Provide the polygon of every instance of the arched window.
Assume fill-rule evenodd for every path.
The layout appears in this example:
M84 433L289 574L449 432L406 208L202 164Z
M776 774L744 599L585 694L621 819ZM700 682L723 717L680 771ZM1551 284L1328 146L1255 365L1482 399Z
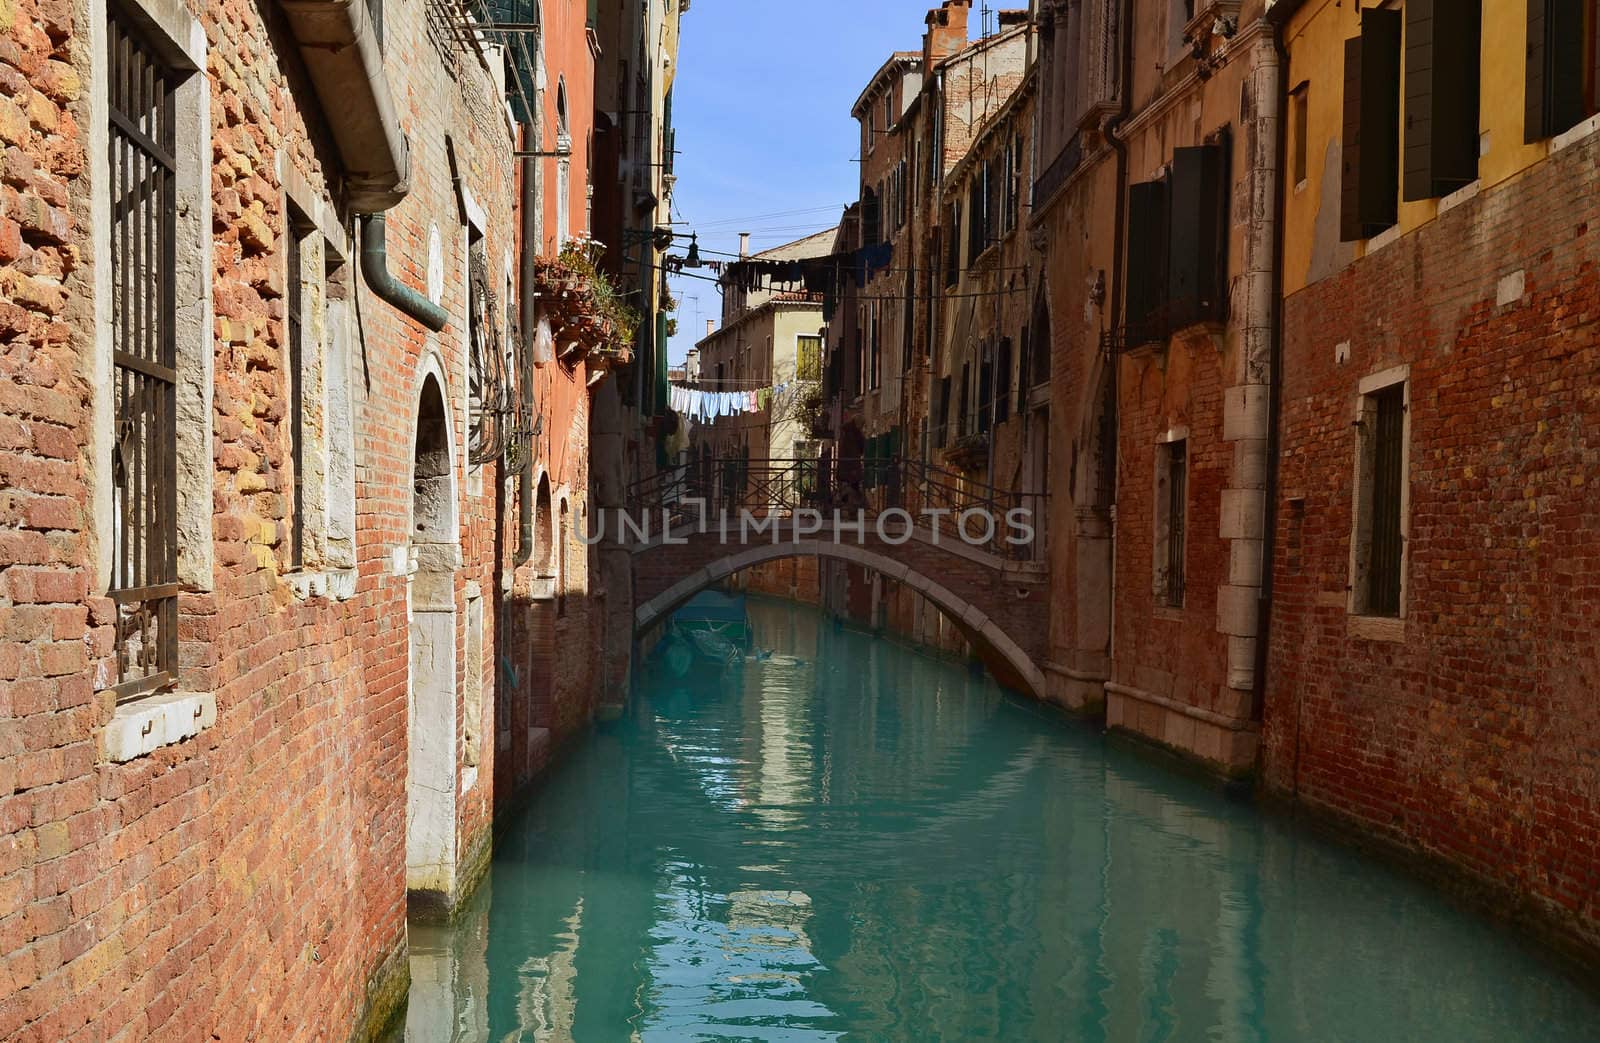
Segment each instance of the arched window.
M448 420L443 392L437 379L429 374L424 383L419 402L414 453L414 480L412 514L412 540L417 543L444 543L453 538L455 508L448 429Z
M542 475L537 488L535 514L535 558L538 576L548 578L554 575L554 559L553 555L554 537L552 518L551 494L548 475Z
M570 234L570 159L563 155L557 162L556 211L556 244L558 249L565 244ZM557 135L557 151L568 151L571 147L571 139L565 81L563 77L558 81L556 103Z
M1052 335L1048 303L1045 291L1042 286L1037 294L1028 331L1029 374L1026 382L1029 388L1049 382L1051 373Z
M566 614L568 590L572 587L570 547L571 539L569 506L564 498L559 507L559 522L556 537L556 552L558 560L557 595L557 616Z

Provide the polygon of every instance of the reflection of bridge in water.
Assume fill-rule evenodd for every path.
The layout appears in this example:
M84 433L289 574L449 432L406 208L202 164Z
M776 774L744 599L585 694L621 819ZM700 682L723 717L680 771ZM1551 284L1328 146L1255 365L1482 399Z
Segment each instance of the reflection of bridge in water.
M635 634L642 635L697 592L737 572L772 560L806 556L851 563L877 572L917 592L948 615L1001 682L1043 698L1049 599L1045 536L1047 496L997 489L927 463L894 457L833 460L750 459L731 457L705 459L661 472L630 488L626 506L630 525L612 524L606 538L621 542L632 554Z

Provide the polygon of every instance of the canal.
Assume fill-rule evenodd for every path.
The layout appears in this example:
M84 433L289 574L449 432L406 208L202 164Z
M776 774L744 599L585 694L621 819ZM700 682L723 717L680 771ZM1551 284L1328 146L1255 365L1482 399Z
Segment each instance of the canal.
M647 673L626 719L597 729L558 766L499 842L490 876L451 930L411 927L413 985L405 1037L418 1043L496 1040L1438 1040L1593 1039L1600 1031L1600 1003L1519 944L1417 884L1170 772L1002 692L961 666L830 624L814 610L752 600L757 645L774 653L730 672L674 683Z

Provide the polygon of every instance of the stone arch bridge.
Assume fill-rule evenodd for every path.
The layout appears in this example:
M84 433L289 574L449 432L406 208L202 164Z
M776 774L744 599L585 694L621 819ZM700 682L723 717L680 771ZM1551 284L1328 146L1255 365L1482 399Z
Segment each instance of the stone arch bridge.
M923 595L961 629L978 655L1002 683L1043 699L1050 596L1045 551L1046 497L998 490L930 465L900 460L841 461L736 459L702 461L657 475L631 488L625 522L619 517L602 519L607 539L629 551L633 577L635 638L643 637L695 594L744 569L780 558L809 557L852 563L877 572Z

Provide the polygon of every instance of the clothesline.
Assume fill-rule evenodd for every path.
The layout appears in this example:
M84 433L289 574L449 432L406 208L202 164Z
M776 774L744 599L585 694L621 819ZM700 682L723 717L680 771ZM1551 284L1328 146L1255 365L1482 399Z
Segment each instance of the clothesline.
M673 382L669 387L669 404L675 413L701 423L714 423L717 418L754 413L766 410L775 394L783 394L792 382L786 381L776 385L733 391L710 391Z

